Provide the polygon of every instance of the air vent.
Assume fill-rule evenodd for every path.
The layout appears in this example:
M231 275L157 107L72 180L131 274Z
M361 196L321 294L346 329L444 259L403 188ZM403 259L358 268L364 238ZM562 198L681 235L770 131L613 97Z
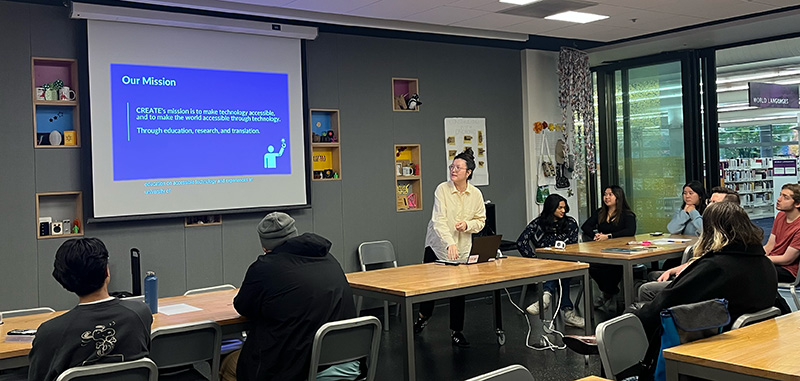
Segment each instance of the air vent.
M573 0L544 0L527 5L515 7L504 10L498 13L510 14L527 17L542 18L552 15L568 11L573 11L597 5L598 3L589 1Z

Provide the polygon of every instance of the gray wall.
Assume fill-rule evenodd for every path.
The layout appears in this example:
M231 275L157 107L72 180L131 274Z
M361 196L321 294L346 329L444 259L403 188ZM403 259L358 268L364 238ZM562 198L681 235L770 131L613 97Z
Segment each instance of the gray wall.
M319 233L333 242L332 252L347 272L358 271L357 246L362 241L389 239L395 244L400 265L421 262L426 224L430 217L435 186L445 178L443 118L448 117L486 117L491 186L481 187L485 199L497 203L498 231L513 240L525 225L521 60L519 51L451 44L321 33L317 40L307 42L308 107L340 109L342 181L312 182L312 208L290 213L297 219L299 230ZM4 153L0 166L2 186L0 232L3 241L0 256L5 271L0 280L0 310L46 305L59 309L71 307L78 299L62 289L51 277L53 255L64 239L37 239L35 228L35 192L81 190L81 149L34 149L32 143L31 56L75 58L79 35L65 8L6 2L0 2L0 55L0 83L5 84L0 96L0 151ZM156 271L160 280L160 296L179 295L187 289L223 283L239 285L246 269L261 249L254 229L261 213L223 215L223 225L185 228L182 219L169 219L91 224L85 227L85 235L102 238L111 252L111 290L130 290L129 249L134 246L142 250L142 269ZM423 183L423 211L395 212L393 144L421 144ZM391 111L391 77L418 77L423 105L419 113Z

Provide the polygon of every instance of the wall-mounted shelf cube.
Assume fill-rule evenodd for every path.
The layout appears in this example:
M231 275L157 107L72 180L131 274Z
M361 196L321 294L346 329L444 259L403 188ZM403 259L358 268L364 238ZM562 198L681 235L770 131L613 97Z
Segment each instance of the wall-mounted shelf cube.
M34 147L39 148L80 148L79 108L77 98L78 91L77 68L77 60L69 59L34 57L31 62L32 66L32 87L31 91L34 116ZM64 87L61 91L47 90L44 89L57 81L61 81Z
M222 215L201 215L199 216L195 216L185 217L185 222L184 227L190 227L207 226L222 225Z
M392 78L392 91L393 111L399 111L418 112L420 107L418 104L414 109L409 109L408 101L411 96L415 94L419 94L418 79L412 78Z
M82 192L51 192L49 193L36 193L36 226L37 238L41 239L50 238L79 237L84 235L84 221L82 213Z
M321 181L330 180L340 180L342 176L340 161L340 142L339 111L334 109L310 109L311 135L312 179Z
M422 210L422 186L421 173L420 144L412 144L408 145L394 145L395 166L396 206L396 211L407 211Z

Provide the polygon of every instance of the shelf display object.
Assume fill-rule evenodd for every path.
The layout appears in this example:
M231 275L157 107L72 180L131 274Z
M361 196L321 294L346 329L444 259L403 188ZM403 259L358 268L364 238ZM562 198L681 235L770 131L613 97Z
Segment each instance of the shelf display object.
M34 144L35 148L50 147L79 147L79 113L77 97L78 88L77 73L77 61L73 59L50 58L34 57L32 61L32 98L34 117Z
M738 192L741 198L741 205L748 213L751 219L766 218L773 217L774 208L773 189L773 158L740 158L738 159L724 159L720 161L721 184Z
M332 109L310 109L311 133L312 176L313 180L337 180L341 179L340 140L339 115L339 111Z
M394 145L395 159L395 167L396 205L397 211L409 211L422 209L422 190L420 150L420 145L417 144L413 145Z
M48 238L77 237L83 235L82 192L50 192L48 193L36 193L36 200L37 238L41 239Z

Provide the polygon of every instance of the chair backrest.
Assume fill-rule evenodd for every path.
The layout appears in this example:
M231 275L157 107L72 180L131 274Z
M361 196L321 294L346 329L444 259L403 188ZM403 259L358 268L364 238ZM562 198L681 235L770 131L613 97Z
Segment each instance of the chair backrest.
M471 378L465 381L534 381L534 378L527 368L521 365L515 364L490 372Z
M689 260L693 255L693 245L690 245L685 248L682 258L681 263L683 264L688 262Z
M67 370L60 374L56 381L67 381L71 380L82 381L99 381L112 379L116 381L158 381L158 373L157 368L154 362L148 358L143 358L138 360L117 363L99 364L74 367Z
M779 316L782 312L778 308L773 306L763 310L753 313L744 314L739 317L734 323L730 329L736 329L752 324Z
M202 321L201 322L182 324L156 328L151 333L151 342L150 357L161 370L193 364L199 362L209 362L212 376L218 376L220 361L221 331L220 326L214 321Z
M601 323L596 327L596 337L602 364L608 377L617 380L616 375L638 364L645 356L648 345L648 339L640 321L635 315L628 313Z
M369 381L374 380L376 372L381 335L381 323L375 316L364 316L355 318L325 323L317 331L313 340L308 380L315 380L318 366L337 364L364 358L368 360L368 373L366 378L360 378Z
M55 310L51 308L47 307L36 307L38 308L22 309L16 310L0 311L0 322L5 318L9 318L11 317L31 315L35 314L55 312Z
M230 284L224 284L220 285L208 287L189 290L184 293L184 297L185 296L204 293L225 290L229 290L236 289L236 287Z
M391 263L393 267L397 267L397 265L394 248L391 242L387 240L362 242L358 248L358 253L361 265L362 271L367 271L367 266L387 263Z

